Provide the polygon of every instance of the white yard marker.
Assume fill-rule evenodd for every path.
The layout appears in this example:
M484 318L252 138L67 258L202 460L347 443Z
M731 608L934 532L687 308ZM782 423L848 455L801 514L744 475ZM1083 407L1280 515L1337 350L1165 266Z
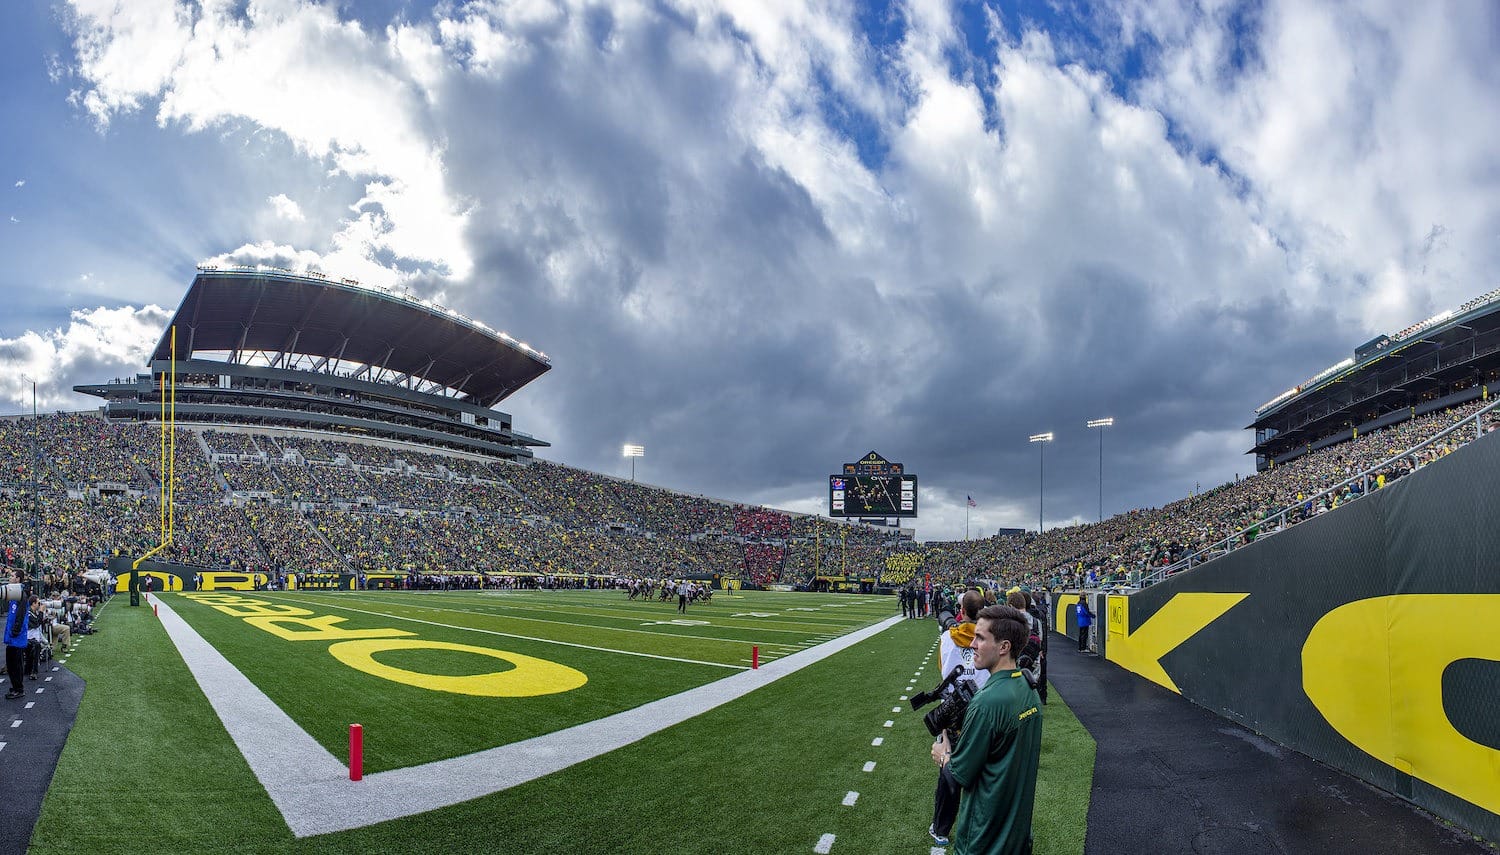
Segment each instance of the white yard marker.
M10 725L11 728L16 728L22 725L22 720L18 719L13 721Z
M883 737L877 737L872 740L872 745L877 747L883 745Z
M0 742L0 750L3 750L4 748L7 744L6 742Z
M53 666L51 670L55 672L59 670L59 666Z
M899 706L895 706L891 709L893 713L900 713L902 708Z
M935 846L930 848L929 855L946 855L946 849L942 847L937 847Z
M863 767L863 771L867 773L873 771L876 765L875 761L867 761Z
M27 702L25 705L25 709L32 709L35 705L35 701L31 702Z
M44 692L44 688L39 687L36 691L37 694L40 694Z
M859 793L854 791L848 791L842 802L842 806L854 806L859 796Z
M47 676L49 677L44 678L44 682L49 682L54 678L51 676Z
M828 855L831 851L831 849L836 838L835 834L822 834L813 851L822 855Z
M883 727L888 728L892 728L894 723L891 719L884 722Z
M908 696L906 695L901 695L899 699L904 701L909 700Z

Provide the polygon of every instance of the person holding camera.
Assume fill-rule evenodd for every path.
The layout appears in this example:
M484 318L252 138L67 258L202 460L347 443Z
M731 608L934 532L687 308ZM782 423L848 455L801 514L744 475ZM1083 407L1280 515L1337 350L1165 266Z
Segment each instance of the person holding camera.
M983 595L971 590L963 594L960 600L961 620L940 634L940 658L943 675L948 675L960 668L959 678L943 692L945 698L952 695L958 681L968 682L976 692L984 684L990 673L976 668L973 644L977 619L984 605ZM950 833L959 809L960 786L945 766L940 768L935 794L934 815L928 832L938 846L948 846ZM947 739L947 730L942 737Z
M1032 850L1031 827L1041 743L1042 717L1038 695L1016 666L1016 653L1024 648L1029 634L1025 613L1008 606L995 605L982 608L977 617L973 643L975 667L990 676L968 706L957 747L952 746L945 732L932 747L932 758L961 788L963 793L953 845L953 855L1028 855Z
M26 655L29 644L29 611L23 597L21 585L14 583L0 587L0 600L5 602L5 616L3 637L6 669L12 689L5 696L7 700L19 698L25 695L23 680Z

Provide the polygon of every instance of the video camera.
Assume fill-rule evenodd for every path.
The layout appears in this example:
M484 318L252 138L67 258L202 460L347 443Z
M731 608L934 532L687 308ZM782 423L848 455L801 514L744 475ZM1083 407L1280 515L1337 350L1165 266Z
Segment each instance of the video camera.
M941 698L943 703L923 716L923 723L934 737L947 730L956 732L961 729L965 713L977 690L972 680L958 680L964 669L961 664L952 670L939 685L929 692L919 692L910 699L911 707L914 711ZM954 692L944 697L944 691L951 686Z

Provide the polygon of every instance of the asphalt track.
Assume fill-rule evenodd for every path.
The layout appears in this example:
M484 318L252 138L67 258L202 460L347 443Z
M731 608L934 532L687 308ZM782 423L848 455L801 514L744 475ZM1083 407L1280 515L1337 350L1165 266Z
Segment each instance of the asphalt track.
M0 700L0 791L0 855L20 855L26 851L62 750L75 720L84 689L84 681L53 659L39 667L39 680L25 680L26 696L12 700ZM0 677L5 689L9 689L8 677Z
M1048 680L1098 743L1084 855L1123 855L1276 853L1330 855L1495 855L1496 850L1449 826L1410 803L1280 745L1096 656L1080 654L1065 636L1053 635L1049 645Z

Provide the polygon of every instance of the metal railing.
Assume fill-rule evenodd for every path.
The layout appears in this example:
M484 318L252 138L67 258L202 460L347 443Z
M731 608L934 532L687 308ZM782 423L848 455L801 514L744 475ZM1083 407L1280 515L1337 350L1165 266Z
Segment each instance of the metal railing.
M1418 444L1377 464L1362 472L1284 508L1275 515L1267 515L1252 525L1197 551L1170 565L1156 569L1143 576L1140 582L1142 587L1159 582L1171 576L1207 562L1233 551L1238 543L1253 529L1259 534L1261 528L1274 521L1276 526L1267 535L1282 531L1301 520L1287 520L1299 508L1310 505L1355 484L1360 484L1360 493L1350 499L1368 495L1380 472L1395 462L1414 455L1472 424L1473 440L1483 437L1483 417L1500 407L1500 397L1486 406Z

